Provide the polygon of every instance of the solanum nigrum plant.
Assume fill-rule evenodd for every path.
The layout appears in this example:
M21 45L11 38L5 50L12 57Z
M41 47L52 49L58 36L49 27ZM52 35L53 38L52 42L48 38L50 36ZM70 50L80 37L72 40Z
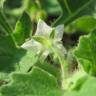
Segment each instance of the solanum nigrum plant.
M10 1L2 0L0 2L0 96L95 96L96 94L96 54L95 56L96 50L96 34L95 30L96 26L95 11L93 10L95 5L96 0L82 0L84 1L78 0L64 0L35 0L37 1L26 0L26 2L23 0L21 6L18 1L13 1L20 7L15 9L16 5L11 11ZM69 42L69 38L74 41L74 33L77 37L77 33L82 31L83 35L78 38L77 44L73 44L76 46L71 46ZM42 11L47 14L44 18L40 17L37 13ZM33 16L36 16L37 20L37 25L34 24ZM63 45L62 37L66 42L69 48ZM9 16L13 16L14 17L13 24ZM46 18L46 22L40 19ZM16 23L16 17L20 17L19 18ZM4 1L6 6L3 6ZM55 19L51 21L51 18ZM60 15L59 19L57 17ZM57 15L61 12L61 14ZM65 37L64 39L64 35L66 35Z
M61 41L63 35L64 29L64 25L60 25L54 28L51 27L47 25L44 21L40 20L39 21L37 27L37 29L34 36L33 35L32 39L26 42L21 46L22 48L34 50L35 53L36 51L37 57L38 55L41 62L42 60L43 64L45 60L49 54L53 54L53 58L56 59L58 59L60 65L59 66L61 67L61 71L62 79L64 79L64 66L63 64L65 63L64 58L65 60L65 55L67 54L66 50L63 46L62 42Z

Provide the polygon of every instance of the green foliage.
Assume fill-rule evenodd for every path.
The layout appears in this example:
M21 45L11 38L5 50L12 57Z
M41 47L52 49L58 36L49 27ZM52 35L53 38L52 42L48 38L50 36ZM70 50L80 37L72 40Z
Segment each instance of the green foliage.
M96 92L95 93L96 87L96 83L95 82L96 78L91 77L91 79L89 76L89 78L83 85L79 91L77 91L75 90L66 92L64 96L86 96L84 95L89 96L95 96ZM90 91L90 92L89 93L89 91Z
M95 62L96 58L96 54L95 56L96 48L95 44L96 40L96 33L94 30L92 33L87 36L85 36L81 37L79 42L78 46L75 51L75 55L77 58L78 62L80 62L80 63L83 67L86 72L95 76L96 76L96 60Z
M11 84L3 87L2 88L1 90L2 96L45 96L46 93L46 96L52 96L52 95L56 96L60 96L61 93L58 86L55 78L50 74L46 72L45 71L38 68L33 68L32 72L31 72L28 74L18 74L20 73L16 74L17 73L13 74L12 79L13 82L9 83Z
M8 35L9 33L9 36L12 32L12 29L8 23L5 16L4 17L4 13L0 10L0 25L4 28Z
M74 28L77 28L75 29L80 30L84 32L92 32L96 27L96 19L92 16L85 16L78 18L75 22L74 21L72 26L74 26Z
M66 27L66 33L72 33L76 31L77 30L79 30L86 33L92 32L95 28L96 30L96 21L95 17L91 16L87 15L89 16L84 16L80 17L74 21L70 24L68 24L70 25Z
M31 37L32 33L32 25L31 20L29 16L26 12L24 12L21 17L20 20L17 21L14 33L15 40L17 41L18 45L22 45L25 41L27 39L30 37ZM27 27L27 25L28 25L28 26Z
M83 14L87 14L91 13L94 9L94 4L93 3L95 3L95 0L81 0L83 1L80 0L76 1L78 0L74 0L74 3L73 0L58 0L59 4L60 3L62 10L60 17L58 17L58 18L53 24L53 26L55 26L59 24L62 24L63 23L67 25L75 19L73 18L76 18L82 15ZM90 8L89 9L90 6L92 7ZM92 6L90 5L92 4Z
M21 72L27 72L31 66L35 63L37 59L33 51L34 50L26 50L21 48L17 48L14 44L14 43L10 37L0 37L0 46L1 44L0 49L0 72L4 72L5 74L8 73L8 74L14 71L18 71L17 70Z
M96 50L96 35L95 28L96 30L95 5L96 0L38 0L12 0L14 1L8 0L0 0L0 96L95 96L96 94L96 54L95 56ZM46 20L49 25L48 25L42 20ZM56 27L49 26L51 24ZM59 19L57 17L60 15ZM35 28L37 24L37 29ZM64 27L65 24L65 29Z
M16 48L13 41L9 38L11 37L0 37L0 62L1 62L0 66L0 70L4 72L9 72L7 71L11 72L9 71L14 70L14 63L12 62L18 62L18 59L21 59L19 58L16 60L13 59L16 58L16 53L18 58L19 53L22 57L23 53L22 55L23 51L22 53L23 50L20 51L20 49Z

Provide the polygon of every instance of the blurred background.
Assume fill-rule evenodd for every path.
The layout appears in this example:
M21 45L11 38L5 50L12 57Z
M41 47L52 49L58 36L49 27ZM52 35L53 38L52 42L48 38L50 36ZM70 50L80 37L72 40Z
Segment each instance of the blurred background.
M77 45L78 40L81 35L87 34L91 31L96 28L96 9L95 4L96 6L96 0L74 0L74 3L73 0L0 0L0 5L1 5L3 1L4 3L3 9L8 22L11 26L14 31L16 23L18 20L22 15L25 10L29 15L32 21L33 33L35 32L37 23L39 19L41 19L45 21L45 22L51 26L56 26L60 24L64 24L65 28L64 29L64 34L62 40L64 45L68 50L73 48L73 47ZM4 32L5 30L0 25L0 34L4 34L6 32Z
M64 35L62 39L63 43L66 47L70 49L73 45L73 47L77 44L78 40L78 38L82 35L87 34L94 29L95 29L96 23L95 24L96 18L96 9L95 4L96 6L96 1L94 0L74 0L74 3L73 0L1 0L0 2L2 5L2 1L4 1L4 4L3 9L8 22L12 27L14 30L17 21L22 15L25 10L29 15L32 21L33 25L32 25L34 33L35 32L37 23L39 19L41 19L45 21L45 22L51 26L56 26L60 24L64 24L65 28L64 29ZM0 33L3 34L4 34L4 30L1 25L0 28Z

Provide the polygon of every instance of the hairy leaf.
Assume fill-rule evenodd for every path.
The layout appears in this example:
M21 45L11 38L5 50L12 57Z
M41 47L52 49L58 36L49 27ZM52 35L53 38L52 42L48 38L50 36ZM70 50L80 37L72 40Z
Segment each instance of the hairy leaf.
M36 55L33 50L26 50L22 48L17 48L14 43L11 39L9 35L8 37L0 37L0 76L1 74L0 79L2 79L2 73L4 78L4 73L5 75L5 76L10 73L14 71L27 72L30 68L35 63L37 59L35 55Z
M96 94L96 81L95 83L96 79L96 78L90 77L89 78L82 86L80 90L76 91L77 90L72 90L65 93L63 96L95 96ZM89 93L89 91L90 91L90 92Z
M79 41L78 47L76 48L74 53L79 63L83 66L84 70L88 73L96 76L96 53L95 55L96 51L96 32L94 31L87 36L82 36Z
M61 96L61 93L59 89L56 81L54 77L45 71L42 70L38 68L33 68L32 72L29 74L21 74L17 73L19 74L14 74L12 77L12 82L8 85L4 86L1 90L1 92L2 96L46 96L44 95L49 96Z

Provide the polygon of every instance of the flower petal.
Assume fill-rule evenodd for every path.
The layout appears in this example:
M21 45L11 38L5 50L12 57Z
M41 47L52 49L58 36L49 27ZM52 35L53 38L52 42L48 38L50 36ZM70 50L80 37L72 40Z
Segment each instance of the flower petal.
M58 42L54 41L53 47L56 52L59 56L62 56L60 57L64 59L66 57L67 51L65 47L63 46L62 42Z
M64 29L64 25L62 24L63 25L58 25L55 29L55 37L56 41L61 41L63 36Z
M43 20L40 19L38 23L37 28L35 35L43 36L49 38L50 34L52 30L52 28L46 24Z
M21 47L25 49L31 49L36 52L38 53L39 51L42 47L42 45L36 41L32 39L24 43Z

